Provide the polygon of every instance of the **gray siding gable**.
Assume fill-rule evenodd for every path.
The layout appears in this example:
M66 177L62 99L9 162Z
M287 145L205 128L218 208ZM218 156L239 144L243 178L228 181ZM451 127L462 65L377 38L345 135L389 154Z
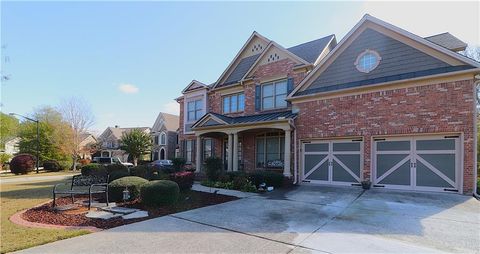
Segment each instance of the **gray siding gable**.
M331 86L336 87L340 85L355 82L359 84L366 80L381 80L385 77L400 76L408 73L419 72L436 69L438 70L447 69L450 65L403 43L369 28L362 32L334 61L307 89L299 94L307 94L311 91L328 90L336 90L334 89L324 89ZM378 67L369 73L364 73L357 70L354 63L358 55L367 49L378 51L382 59Z

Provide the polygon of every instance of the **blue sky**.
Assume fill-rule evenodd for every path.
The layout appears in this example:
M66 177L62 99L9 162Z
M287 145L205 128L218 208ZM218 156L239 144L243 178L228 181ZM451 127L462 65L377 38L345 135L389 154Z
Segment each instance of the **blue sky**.
M40 105L58 105L62 99L74 96L82 97L91 104L96 120L93 129L98 132L109 126L152 126L159 111L177 112L177 106L173 99L179 96L182 89L193 79L208 83L214 82L230 62L252 32L256 31L284 46L288 47L335 33L339 41L366 12L422 36L449 31L469 43L479 45L479 2L461 3L448 2L440 3L360 2L255 2L233 3L211 2L74 2L9 2L1 1L1 44L5 46L2 50L2 71L12 78L1 86L2 111L27 114ZM431 11L435 4L435 12Z

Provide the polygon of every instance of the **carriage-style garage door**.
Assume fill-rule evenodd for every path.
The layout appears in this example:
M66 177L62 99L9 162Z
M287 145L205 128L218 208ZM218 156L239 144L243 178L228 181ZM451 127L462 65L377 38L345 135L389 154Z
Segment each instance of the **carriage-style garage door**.
M454 136L435 136L433 137L420 137L392 138L378 139L374 140L374 170L373 174L374 182L374 186L401 189L425 190L434 191L458 191L460 175L460 141L458 137Z
M362 140L335 140L333 141L314 141L303 143L303 181L315 183L340 184L350 185L353 183L358 184L360 181L363 163L362 156Z

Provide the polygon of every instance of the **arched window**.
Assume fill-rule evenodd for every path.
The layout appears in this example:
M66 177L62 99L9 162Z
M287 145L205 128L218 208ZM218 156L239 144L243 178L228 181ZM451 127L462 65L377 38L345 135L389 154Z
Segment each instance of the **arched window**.
M162 145L166 145L166 134L165 133L161 133L160 140L160 144Z

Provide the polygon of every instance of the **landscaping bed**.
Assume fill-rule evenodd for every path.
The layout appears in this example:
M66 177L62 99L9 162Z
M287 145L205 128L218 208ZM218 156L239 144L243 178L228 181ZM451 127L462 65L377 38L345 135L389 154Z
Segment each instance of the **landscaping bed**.
M122 203L117 203L117 206L142 209L148 212L148 217L133 219L125 219L118 217L105 220L101 219L89 218L85 216L88 211L87 207L81 207L70 210L60 211L52 208L52 202L28 210L22 214L22 218L27 221L48 224L67 226L91 226L103 229L107 229L144 220L193 209L222 203L238 199L235 197L217 194L194 191L190 190L181 193L177 203L171 205L167 205L154 208L146 206L138 200ZM57 198L57 205L59 206L72 204L70 197ZM75 200L78 201L88 200L88 196L76 196Z

